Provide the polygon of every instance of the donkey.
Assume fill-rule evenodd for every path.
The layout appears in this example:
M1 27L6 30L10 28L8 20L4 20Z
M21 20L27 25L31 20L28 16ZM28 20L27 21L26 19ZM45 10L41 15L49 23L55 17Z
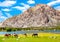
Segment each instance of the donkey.
M12 35L17 38L19 36L15 33Z
M5 34L5 37L10 37L12 35L10 34Z
M26 32L24 35L27 37L27 36Z
M36 34L32 34L33 37L38 37L38 36L37 32Z

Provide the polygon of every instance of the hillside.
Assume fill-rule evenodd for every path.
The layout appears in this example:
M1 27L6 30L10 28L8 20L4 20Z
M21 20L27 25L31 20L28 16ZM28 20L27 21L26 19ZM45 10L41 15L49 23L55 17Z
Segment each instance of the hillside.
M60 25L60 11L58 11L47 5L43 4L39 4L35 6L30 8L21 14L17 16L15 16L6 20L2 23L2 26L7 27L14 27L23 28L30 27L34 27L47 26L53 26Z

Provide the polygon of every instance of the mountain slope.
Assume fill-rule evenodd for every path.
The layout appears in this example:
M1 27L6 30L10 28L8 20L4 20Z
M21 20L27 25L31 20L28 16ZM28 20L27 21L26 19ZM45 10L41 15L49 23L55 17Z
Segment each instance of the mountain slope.
M17 27L21 28L30 27L34 27L47 26L55 26L60 23L60 11L58 11L54 9L47 5L43 4L39 4L34 7L30 8L21 14L17 16L15 16L6 20L7 21L4 21L2 25L5 27L7 26L10 27Z

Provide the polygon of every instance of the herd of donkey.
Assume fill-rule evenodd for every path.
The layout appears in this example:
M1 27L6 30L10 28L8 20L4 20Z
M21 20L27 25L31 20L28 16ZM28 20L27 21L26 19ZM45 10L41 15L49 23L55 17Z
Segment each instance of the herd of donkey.
M12 36L18 38L18 34L14 33L15 34L7 34L3 35L6 37L11 37ZM38 35L39 34L36 33L32 34L32 37L36 37L34 36L38 37ZM27 34L25 33L26 34L22 34L25 35L27 38Z

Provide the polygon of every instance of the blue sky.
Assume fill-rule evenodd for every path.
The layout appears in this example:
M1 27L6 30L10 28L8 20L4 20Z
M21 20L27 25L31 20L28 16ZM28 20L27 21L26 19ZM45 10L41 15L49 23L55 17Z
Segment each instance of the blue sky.
M54 8L55 9L60 10L60 0L0 0L0 22L1 22L11 17L18 15L22 13L29 8L35 6L37 4L46 4Z

